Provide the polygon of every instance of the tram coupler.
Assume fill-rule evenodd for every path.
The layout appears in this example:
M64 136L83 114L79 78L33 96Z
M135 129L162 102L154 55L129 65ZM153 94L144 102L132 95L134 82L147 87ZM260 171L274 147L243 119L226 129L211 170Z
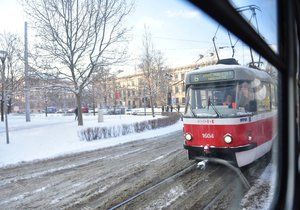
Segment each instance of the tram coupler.
M203 150L205 154L207 154L211 153L210 149L208 145L206 145L205 147L204 145L204 150Z
M199 157L195 157L194 159L200 161L197 165L198 168L198 164L201 163L200 165L202 165L205 160L205 165L207 162L211 162L224 165L228 167L234 171L238 176L247 190L251 189L250 188L250 185L248 181L239 168L233 165L227 161L222 159L216 158Z
M199 162L198 162L196 167L197 169L200 168L202 170L206 168L206 163L209 161L206 159L204 160L203 160Z

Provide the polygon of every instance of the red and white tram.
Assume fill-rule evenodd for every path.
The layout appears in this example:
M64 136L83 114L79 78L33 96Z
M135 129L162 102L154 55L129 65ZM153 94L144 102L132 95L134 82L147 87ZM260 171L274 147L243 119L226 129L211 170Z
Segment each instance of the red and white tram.
M184 118L183 116L185 141L184 148L188 150L189 159L195 159L198 157L211 157L224 159L240 167L247 165L270 151L273 141L277 135L277 104L276 83L269 74L263 71L238 65L227 65L219 64L214 66L200 68L187 73L185 81L186 85L186 104Z

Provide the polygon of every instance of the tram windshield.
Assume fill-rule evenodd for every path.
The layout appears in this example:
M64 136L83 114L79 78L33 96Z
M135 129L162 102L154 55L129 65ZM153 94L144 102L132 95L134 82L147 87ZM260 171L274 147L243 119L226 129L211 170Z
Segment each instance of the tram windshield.
M252 115L255 109L251 108L251 98L242 97L246 95L244 95L247 83L241 84L242 83L225 86L192 86L188 88L187 95L187 103L185 113L185 117L197 117L201 118L218 117L234 117ZM248 91L251 91L250 87ZM244 87L242 88L242 84Z

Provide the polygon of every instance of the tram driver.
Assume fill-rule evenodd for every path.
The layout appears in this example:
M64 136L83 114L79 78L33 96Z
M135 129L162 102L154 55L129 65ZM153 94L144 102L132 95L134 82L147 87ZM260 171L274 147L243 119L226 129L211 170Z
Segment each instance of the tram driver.
M223 104L224 105L229 107L227 108L232 108L236 109L236 104L233 100L232 96L231 95L227 95L226 100Z

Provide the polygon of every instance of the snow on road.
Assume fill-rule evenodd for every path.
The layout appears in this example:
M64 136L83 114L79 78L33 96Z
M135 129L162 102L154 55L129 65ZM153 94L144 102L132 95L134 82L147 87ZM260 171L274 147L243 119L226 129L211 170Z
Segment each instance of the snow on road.
M78 128L77 123L74 119L74 116L65 116L56 114L46 117L43 115L33 115L31 118L31 122L25 123L25 116L12 115L8 117L9 125L10 145L6 144L5 128L3 122L0 123L0 167L25 161L50 158L62 155L79 152L93 150L106 147L113 146L131 141L142 139L155 137L177 131L182 129L182 122L180 121L174 125L159 129L148 131L141 133L136 133L118 137L88 142L84 141L80 141L77 133L82 127ZM95 126L109 126L119 124L129 124L135 122L154 119L150 116L104 115L104 123L97 123L97 116L87 115L84 118L84 127Z
M247 193L242 200L241 203L243 210L252 210L265 209L269 209L271 205L272 199L274 197L275 183L275 166L271 163L269 163L269 164L264 170L260 177L256 180L254 184Z

